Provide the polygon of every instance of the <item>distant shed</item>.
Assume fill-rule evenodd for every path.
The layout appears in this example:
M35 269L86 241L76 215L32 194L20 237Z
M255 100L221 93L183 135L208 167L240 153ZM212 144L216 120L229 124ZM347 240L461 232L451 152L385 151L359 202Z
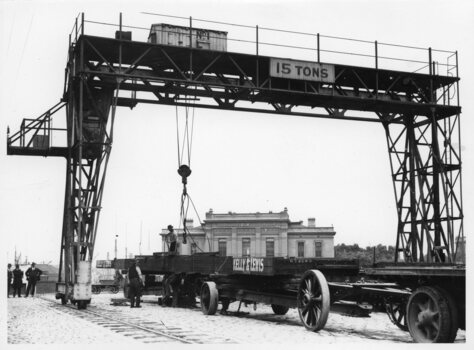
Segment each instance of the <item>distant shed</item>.
M227 51L227 32L206 29L194 28L193 26L192 30L188 27L160 23L151 25L148 41L150 43L188 47L218 51Z

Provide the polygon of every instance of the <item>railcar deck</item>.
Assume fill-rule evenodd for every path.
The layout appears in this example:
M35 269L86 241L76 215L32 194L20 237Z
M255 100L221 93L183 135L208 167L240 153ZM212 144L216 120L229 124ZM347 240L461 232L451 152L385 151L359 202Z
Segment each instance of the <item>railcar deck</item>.
M147 255L135 256L140 262L140 268L144 274L195 273L205 275L250 275L269 276L300 275L308 270L317 269L334 278L338 276L357 276L359 273L359 263L357 259L311 258L302 258L266 257L262 258L244 257L220 256L216 253L199 253L191 255L174 255L166 253L155 253L152 255ZM114 268L127 269L135 259L118 259L114 261Z

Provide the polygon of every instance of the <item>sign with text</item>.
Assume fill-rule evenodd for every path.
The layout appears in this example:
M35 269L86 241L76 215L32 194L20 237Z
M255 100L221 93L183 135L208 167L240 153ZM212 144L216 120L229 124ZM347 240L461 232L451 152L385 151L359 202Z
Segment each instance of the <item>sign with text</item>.
M335 72L334 65L326 64L322 64L314 62L290 60L288 59L270 58L270 76L275 77L291 79L304 80L323 82L334 83L335 79Z
M233 271L250 272L264 272L264 259L262 258L233 258Z
M112 261L110 260L97 260L96 263L96 268L112 268Z

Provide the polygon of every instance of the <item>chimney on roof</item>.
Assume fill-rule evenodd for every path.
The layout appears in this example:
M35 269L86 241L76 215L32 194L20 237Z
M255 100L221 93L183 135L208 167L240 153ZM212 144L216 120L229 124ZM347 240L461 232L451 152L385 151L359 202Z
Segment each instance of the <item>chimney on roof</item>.
M193 228L193 219L189 219L187 218L185 219L186 227L191 228Z
M308 227L316 227L316 225L315 218L308 218Z

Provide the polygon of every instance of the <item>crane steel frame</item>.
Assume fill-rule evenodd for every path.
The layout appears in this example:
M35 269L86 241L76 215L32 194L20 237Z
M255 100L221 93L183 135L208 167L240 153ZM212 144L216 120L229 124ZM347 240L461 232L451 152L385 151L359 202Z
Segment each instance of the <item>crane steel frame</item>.
M271 57L164 45L86 35L82 32L75 41L70 41L64 93L61 103L28 124L23 123L19 131L7 139L7 154L54 156L66 157L66 180L59 280L65 299L78 300L75 290L87 288L87 279L81 279L80 266L82 262L91 262L97 231L107 167L113 140L113 129L116 107L133 107L140 103L186 106L205 108L382 123L385 130L398 217L396 248L396 262L402 257L405 262L422 262L455 264L459 237L464 237L463 224L460 134L459 77L455 76L442 76L435 73L430 51L428 74L378 69L335 64L335 82L299 81L269 76L269 68ZM67 147L33 147L35 137L42 135L49 137L54 130L48 123L52 115L66 106L67 129Z

